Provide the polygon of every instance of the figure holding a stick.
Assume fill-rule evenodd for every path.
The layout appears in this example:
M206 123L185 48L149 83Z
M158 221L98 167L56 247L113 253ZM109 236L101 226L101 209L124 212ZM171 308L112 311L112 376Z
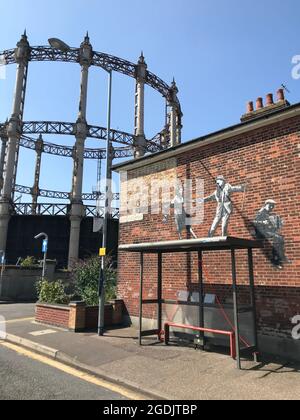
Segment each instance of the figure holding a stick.
M228 235L228 228L230 217L233 211L233 207L231 198L231 194L237 192L246 192L246 185L235 186L231 186L226 180L223 175L216 178L216 185L217 187L215 192L209 196L203 199L203 202L216 201L217 203L216 215L208 234L209 237L213 237L220 223L222 227L222 236L224 237Z

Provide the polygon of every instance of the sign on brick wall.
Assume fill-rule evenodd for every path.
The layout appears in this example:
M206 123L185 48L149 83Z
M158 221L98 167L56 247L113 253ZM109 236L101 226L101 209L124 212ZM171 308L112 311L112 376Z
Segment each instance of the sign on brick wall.
M120 206L121 210L120 219L120 223L126 223L143 220L146 214L159 214L163 212L162 203L171 203L171 194L170 185L175 185L176 181L176 175L177 159L169 159L162 162L156 163L128 172L121 172L121 189Z

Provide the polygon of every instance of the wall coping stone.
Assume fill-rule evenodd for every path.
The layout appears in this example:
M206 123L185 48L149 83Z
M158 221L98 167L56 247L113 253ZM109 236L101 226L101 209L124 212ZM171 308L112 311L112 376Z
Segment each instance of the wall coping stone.
M51 304L39 302L37 302L36 305L36 307L40 307L47 308L57 309L69 311L70 309L69 305L61 304Z

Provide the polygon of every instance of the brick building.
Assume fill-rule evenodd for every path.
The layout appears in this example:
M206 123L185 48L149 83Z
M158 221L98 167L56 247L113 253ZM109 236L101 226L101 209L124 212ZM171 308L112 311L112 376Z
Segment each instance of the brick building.
M279 89L277 103L273 102L273 96L268 94L266 106L259 97L255 111L252 102L248 104L247 112L242 118L240 124L179 145L161 152L119 165L113 168L121 174L121 199L120 244L126 244L179 239L174 218L174 209L171 208L169 216L162 205L164 194L169 194L163 189L158 193L162 181L169 180L172 186L169 202L174 198L176 181L192 180L192 194L194 210L189 208L190 213L204 210L204 218L193 219L193 230L199 239L207 236L215 215L216 201L211 201L197 208L198 198L203 184L205 198L216 190L216 177L221 175L233 186L246 186L246 191L232 193L233 212L229 224L228 235L243 238L252 238L262 233L257 228L257 219L267 231L268 222L263 217L269 216L274 224L273 235L260 235L260 239L264 239L264 249L254 251L257 316L260 347L262 351L300 360L300 342L297 338L297 315L300 315L300 161L300 104L291 106L285 99L283 91ZM195 254L168 254L163 257L163 294L166 299L191 299L197 287L197 267ZM205 292L217 298L216 317L225 329L230 319L222 319L222 312L231 302L231 287L230 254L223 252L205 255L204 262ZM130 320L135 323L139 312L138 300L139 292L139 255L119 252L119 297L124 299ZM145 271L144 298L152 299L156 294L157 257L148 255L145 260ZM237 263L240 305L247 305L247 280L246 253L238 250ZM169 307L165 306L163 315L166 319L189 323L197 323L196 315L191 308ZM149 324L156 316L156 307L149 305L144 315ZM271 200L272 208L264 208L266 200ZM184 229L182 238L190 238L190 233ZM199 179L203 181L199 189L196 184ZM279 255L284 250L286 259Z

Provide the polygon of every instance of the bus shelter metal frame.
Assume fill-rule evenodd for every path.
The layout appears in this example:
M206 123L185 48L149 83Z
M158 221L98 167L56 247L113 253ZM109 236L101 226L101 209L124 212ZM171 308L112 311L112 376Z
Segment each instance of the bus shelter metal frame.
M251 351L256 361L258 350L258 340L256 310L255 288L253 254L253 249L263 248L263 243L258 241L232 237L216 237L214 238L207 238L159 242L135 244L123 245L118 246L120 251L135 252L140 254L140 280L139 303L139 345L142 345L142 338L148 336L157 335L160 340L162 329L162 304L180 304L187 305L192 303L174 301L163 299L162 294L162 282L163 254L170 253L178 253L197 252L198 258L198 280L199 302L191 304L199 307L199 327L204 329L204 290L203 267L203 252L227 251L231 252L232 285L234 319L236 347L236 356L237 368L241 370L241 354L243 350ZM253 346L241 350L240 341L240 332L237 277L236 264L236 250L248 250L248 266L250 293L250 305L248 309L252 311L252 323L254 339ZM157 295L157 299L143 299L144 265L144 254L156 254L158 258ZM143 306L149 304L157 304L157 328L152 330L143 331L142 327L143 311ZM201 333L204 344L204 331Z

